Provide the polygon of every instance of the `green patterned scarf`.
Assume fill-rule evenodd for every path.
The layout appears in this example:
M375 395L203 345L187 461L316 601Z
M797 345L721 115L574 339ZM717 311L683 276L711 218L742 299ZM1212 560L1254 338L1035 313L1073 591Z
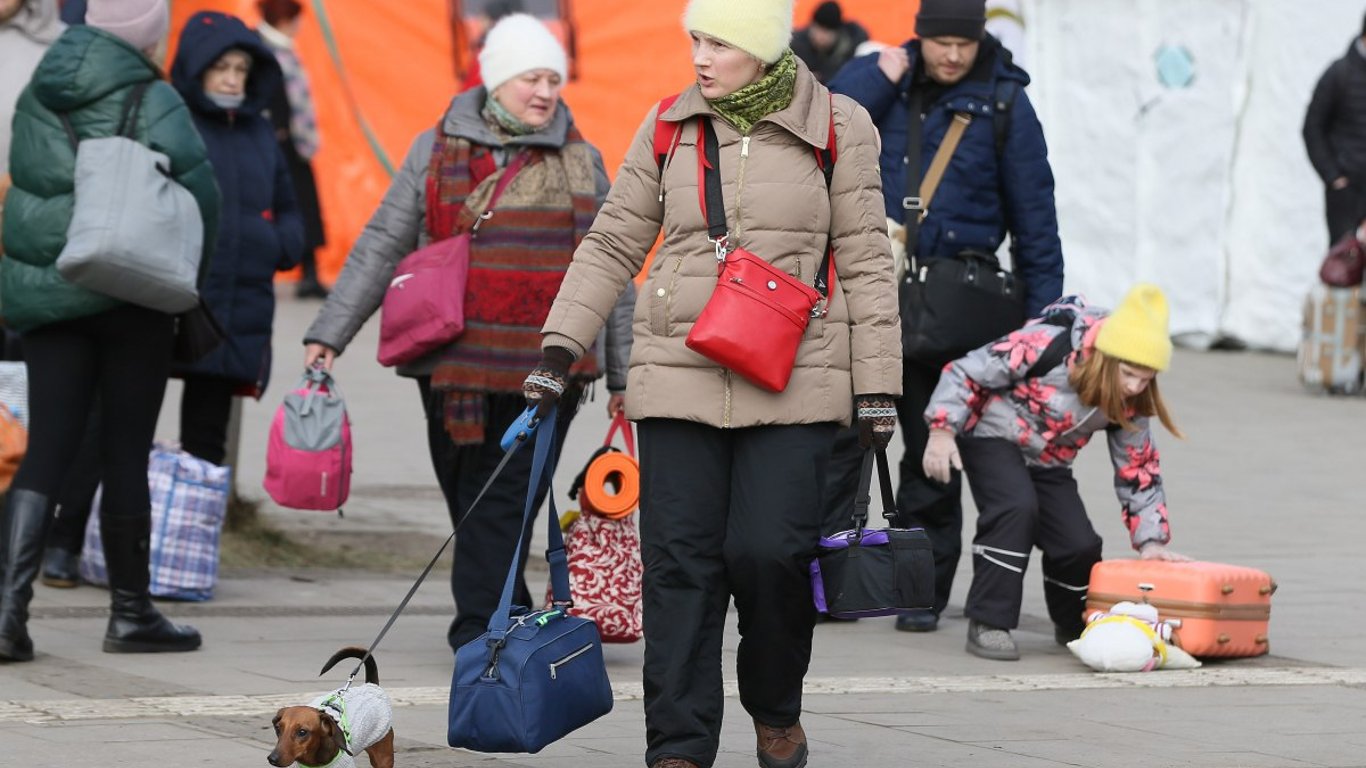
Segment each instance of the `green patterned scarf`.
M753 125L765 116L785 108L790 104L794 93L797 68L795 55L789 48L761 79L730 94L708 102L719 115L743 134L748 134Z
M540 129L529 125L517 118L500 103L489 93L486 99L482 115L491 128L503 139L527 135L535 132Z

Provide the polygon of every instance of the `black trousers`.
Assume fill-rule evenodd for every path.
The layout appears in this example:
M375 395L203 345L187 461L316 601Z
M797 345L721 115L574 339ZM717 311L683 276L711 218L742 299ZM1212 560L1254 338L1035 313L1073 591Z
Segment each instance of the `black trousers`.
M896 503L901 527L922 526L930 538L935 562L935 614L941 613L947 605L961 550L962 523L961 482L957 473L947 486L925 476L921 460L930 434L923 416L942 369L907 360L903 364L903 393L896 403L900 431L905 445L905 452L900 462ZM849 528L863 452L859 446L857 430L852 427L839 430L835 438L826 485L822 529L826 534ZM874 510L880 506L874 493Z
M93 505L94 496L99 487L101 476L99 460L100 448L100 409L97 398L92 409L75 459L69 467L58 496L53 520L47 536L48 546L79 554L83 547L85 531Z
M519 394L486 394L485 440L482 444L456 446L444 426L444 392L431 390L429 376L417 379L427 421L429 453L453 526L458 523L450 582L456 613L448 632L448 643L454 650L483 634L500 598L502 587L518 543L533 456L530 446L519 449L472 513L460 521L505 454L499 444L505 431L526 409L526 400ZM581 390L570 387L562 397L557 420L557 441L551 467L558 463L559 452L581 396ZM531 597L524 575L533 525L527 528L512 601L515 606L538 607L542 601ZM534 499L536 511L543 505L546 492L543 486Z
M973 546L973 578L966 605L967 617L997 628L1012 629L1018 626L1023 592L1023 580L1033 546L1043 551L1042 565L1045 597L1049 616L1059 628L1076 635L1084 627L1083 614L1091 567L1101 559L1102 541L1090 522L1070 468L1039 468L1026 466L1019 448L1008 440L993 438L960 438L957 445L979 514Z
M233 394L238 384L230 379L210 377L190 376L185 378L180 410L180 442L183 449L194 456L217 465L223 465L226 455L228 426L230 418Z
M31 425L27 455L16 476L13 486L56 498L66 474L78 451L97 392L100 410L99 462L103 476L102 518L150 519L147 463L169 371L174 321L169 314L129 305L95 315L43 326L23 334L24 355L28 366Z
M1366 183L1366 179L1354 179L1349 186L1340 190L1326 188L1325 199L1326 216L1331 244L1347 233L1356 229L1366 218L1366 192L1359 186Z
M822 495L835 423L722 429L680 420L648 419L639 423L645 655L643 670L647 735L646 763L674 755L710 767L717 754L723 709L722 644L728 605L733 595L741 637L736 660L741 703L753 718L770 726L791 726L801 717L802 683L809 664L815 615L808 570L820 532Z

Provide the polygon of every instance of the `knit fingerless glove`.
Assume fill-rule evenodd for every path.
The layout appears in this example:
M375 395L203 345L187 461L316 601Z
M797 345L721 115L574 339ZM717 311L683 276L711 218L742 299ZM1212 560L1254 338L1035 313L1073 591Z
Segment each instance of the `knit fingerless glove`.
M872 448L885 451L891 440L896 427L896 412L893 397L885 394L856 395L856 417L859 435L859 445L865 449Z
M553 346L543 349L541 362L531 371L524 381L522 389L529 408L535 406L537 419L543 418L554 408L564 391L569 369L574 361L574 354L566 348Z

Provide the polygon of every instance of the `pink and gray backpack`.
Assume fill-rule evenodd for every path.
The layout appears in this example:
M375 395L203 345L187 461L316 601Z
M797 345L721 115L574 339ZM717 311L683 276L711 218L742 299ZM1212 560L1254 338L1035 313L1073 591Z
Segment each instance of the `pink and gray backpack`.
M339 510L348 497L352 464L352 445L351 430L344 402L330 373L319 366L307 371L295 390L286 395L275 415L268 438L267 465L264 487L274 501L284 507L307 510Z

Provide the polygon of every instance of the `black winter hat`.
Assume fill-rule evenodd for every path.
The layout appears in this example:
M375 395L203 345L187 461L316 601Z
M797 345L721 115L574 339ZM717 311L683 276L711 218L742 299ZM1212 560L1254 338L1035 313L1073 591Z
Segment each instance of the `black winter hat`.
M916 19L915 32L919 38L950 37L958 37L977 40L982 38L985 32L986 15L985 0L922 0Z
M841 8L838 3L833 0L828 0L818 6L812 16L812 22L818 26L830 30L840 30L843 25Z

